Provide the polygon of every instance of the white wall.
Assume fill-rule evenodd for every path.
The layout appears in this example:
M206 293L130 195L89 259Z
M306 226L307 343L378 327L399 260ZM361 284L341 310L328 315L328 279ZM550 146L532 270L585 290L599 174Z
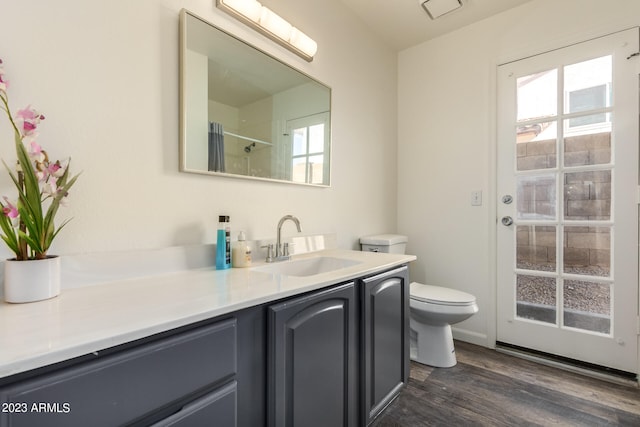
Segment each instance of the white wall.
M494 253L495 215L495 138L496 68L499 64L634 26L640 25L640 3L636 0L619 0L607 2L592 0L534 0L524 5L494 17L406 50L399 53L398 162L398 232L409 235L408 252L419 256L411 271L412 279L426 283L457 288L476 295L481 312L459 325L455 336L481 344L492 345L495 338L495 257ZM470 195L475 189L483 192L483 206L471 206Z
M339 1L284 0L263 2L315 39L320 47L314 62L308 63L215 8L215 0L113 0L100 2L79 0L23 0L3 2L0 18L0 53L10 83L11 106L15 110L31 103L46 114L38 139L53 157L73 156L72 170L83 171L60 218L74 217L53 245L52 253L64 254L139 249L214 242L218 214L230 214L234 230L245 229L250 239L274 237L278 218L289 213L300 217L304 233L337 232L340 247L356 247L358 236L396 230L396 53L376 42L373 35ZM325 189L178 173L178 15L183 7L243 38L333 88L333 161L332 188ZM5 117L0 117L0 157L13 164L12 136ZM6 173L0 172L0 195L14 195ZM294 234L296 229L286 226L284 232ZM10 255L3 247L0 258Z

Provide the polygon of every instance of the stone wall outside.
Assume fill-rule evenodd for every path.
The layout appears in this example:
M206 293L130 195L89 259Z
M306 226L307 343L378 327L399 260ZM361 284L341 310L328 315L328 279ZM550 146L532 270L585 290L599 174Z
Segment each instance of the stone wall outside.
M611 210L611 170L597 170L565 173L563 179L563 190L564 220L609 220ZM569 272L602 276L608 276L610 267L610 229L606 227L565 226L563 240L564 271ZM517 261L519 268L550 271L556 270L556 231L554 226L518 226L516 231ZM608 164L611 159L611 132L600 133L567 137L564 141L564 161L566 166ZM525 181L518 194L518 211L530 215L540 215L550 217L555 216L555 181L547 179L534 181ZM555 168L557 160L556 149L556 140L521 142L517 144L517 170L526 170Z

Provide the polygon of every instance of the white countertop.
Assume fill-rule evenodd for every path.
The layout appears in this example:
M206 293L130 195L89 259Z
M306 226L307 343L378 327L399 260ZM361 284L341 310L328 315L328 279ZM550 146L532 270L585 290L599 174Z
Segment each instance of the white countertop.
M242 309L383 271L415 260L416 256L331 249L295 256L294 260L318 256L327 256L355 260L358 264L330 272L307 277L291 277L256 271L250 268L217 271L213 268L203 268L113 281L100 284L63 289L59 296L49 300L26 304L0 303L0 378L73 358L146 337L161 332Z

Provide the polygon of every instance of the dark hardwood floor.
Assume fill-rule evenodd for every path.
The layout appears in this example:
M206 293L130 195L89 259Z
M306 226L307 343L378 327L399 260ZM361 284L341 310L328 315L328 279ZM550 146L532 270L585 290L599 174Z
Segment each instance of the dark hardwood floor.
M433 368L412 362L409 383L387 410L375 423L376 427L422 426L605 426L609 425L630 426L640 426L640 389L635 386L617 384L550 367L497 352L493 350L461 342L455 342L458 364L451 368Z

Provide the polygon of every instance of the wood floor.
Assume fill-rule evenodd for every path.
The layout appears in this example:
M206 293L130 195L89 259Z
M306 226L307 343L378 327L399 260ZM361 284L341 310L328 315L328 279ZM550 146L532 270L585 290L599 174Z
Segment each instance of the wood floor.
M561 370L500 353L493 350L456 341L457 366L450 368L433 368L412 362L409 384L376 423L376 427L425 426L640 426L640 389L634 386L620 385Z

